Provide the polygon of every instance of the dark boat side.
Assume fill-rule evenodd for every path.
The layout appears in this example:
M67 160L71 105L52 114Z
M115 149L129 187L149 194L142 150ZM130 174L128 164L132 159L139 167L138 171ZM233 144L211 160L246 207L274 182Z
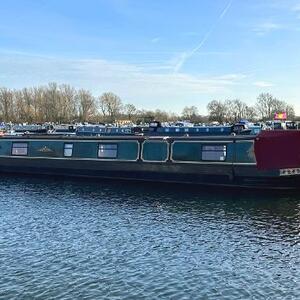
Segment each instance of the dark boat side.
M97 137L75 136L55 136L51 135L39 136L30 135L26 136L5 136L0 138L0 172L72 176L152 181L161 182L188 183L206 185L215 185L238 186L257 188L300 188L300 172L289 176L283 176L282 169L278 168L259 169L256 162L255 145L258 136L247 135L227 136L168 137L130 136L107 136Z

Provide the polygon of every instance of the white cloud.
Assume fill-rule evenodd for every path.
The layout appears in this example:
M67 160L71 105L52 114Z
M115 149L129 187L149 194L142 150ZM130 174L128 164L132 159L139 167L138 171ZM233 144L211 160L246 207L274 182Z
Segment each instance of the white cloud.
M217 78L225 80L232 80L232 81L245 79L248 76L244 74L225 74L227 75L218 76Z
M297 5L292 8L292 11L298 16L296 17L300 19L300 4Z
M198 41L198 45L191 50L182 52L177 62L175 63L174 68L174 73L175 73L179 72L182 67L188 59L189 59L202 48L213 33L215 29L217 26L226 15L231 7L233 2L233 0L229 0L229 1L217 19L203 37L199 43Z
M151 43L155 43L153 44L160 42L161 40L161 38L160 37L156 37L151 39Z
M275 85L269 82L263 81L257 81L252 84L258 87L263 88L273 87Z
M125 101L132 102L139 107L148 108L155 108L170 109L171 102L173 110L179 110L188 102L193 104L203 97L208 102L213 97L217 97L233 91L231 90L242 82L245 77L243 74L223 74L216 76L208 76L201 74L197 76L181 73L175 74L166 70L161 70L127 64L119 62L115 62L99 59L69 59L49 57L34 56L21 54L0 54L0 86L6 86L12 88L21 88L25 86L33 86L46 84L53 81L60 83L65 83L70 84L78 88L83 88L91 90L96 96L106 91L112 91L120 95ZM202 103L197 104L205 108L206 102Z
M268 21L270 22L266 22L262 23L256 25L253 30L256 34L261 35L265 35L273 31L283 29L286 27L282 25L274 22Z

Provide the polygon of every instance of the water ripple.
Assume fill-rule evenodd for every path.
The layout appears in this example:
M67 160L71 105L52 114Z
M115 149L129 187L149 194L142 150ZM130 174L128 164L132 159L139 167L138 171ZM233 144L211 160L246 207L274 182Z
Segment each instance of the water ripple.
M300 299L300 195L261 195L202 190L194 188L154 185L129 184L111 182L54 180L49 178L5 177L0 178L0 272L0 299L142 299Z

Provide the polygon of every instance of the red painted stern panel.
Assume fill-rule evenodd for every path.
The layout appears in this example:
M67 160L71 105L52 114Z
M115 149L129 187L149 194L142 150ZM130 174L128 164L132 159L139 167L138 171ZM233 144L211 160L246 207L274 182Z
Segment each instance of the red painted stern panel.
M257 136L254 147L257 164L258 169L263 170L281 169L290 168L296 168L300 167L300 130L282 130L278 131L263 131Z

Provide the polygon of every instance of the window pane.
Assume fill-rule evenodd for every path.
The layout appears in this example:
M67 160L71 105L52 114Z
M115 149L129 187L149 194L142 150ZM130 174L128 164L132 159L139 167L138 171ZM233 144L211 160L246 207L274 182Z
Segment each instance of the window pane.
M64 144L64 156L67 157L71 157L73 153L73 144L69 143L70 144Z
M115 144L100 144L99 147L99 149L106 150L117 150L117 145Z
M226 146L224 145L204 145L203 147L202 145L202 150L205 151L226 151Z
M227 150L226 145L206 145L202 147L202 160L207 161L225 161L226 159Z
M102 158L116 158L117 156L117 151L115 150L103 150L99 149L98 154L99 157Z
M26 148L18 148L14 147L12 150L12 155L26 156L28 153L28 149Z
M98 157L101 158L116 158L117 156L117 145L115 144L99 144L98 153Z
M202 160L215 161L224 161L226 158L226 152L202 152Z
M71 157L72 155L73 150L71 149L64 149L64 156L67 157Z
M73 144L65 144L64 147L66 149L73 149Z
M28 146L28 144L26 143L13 143L13 148L27 148Z

